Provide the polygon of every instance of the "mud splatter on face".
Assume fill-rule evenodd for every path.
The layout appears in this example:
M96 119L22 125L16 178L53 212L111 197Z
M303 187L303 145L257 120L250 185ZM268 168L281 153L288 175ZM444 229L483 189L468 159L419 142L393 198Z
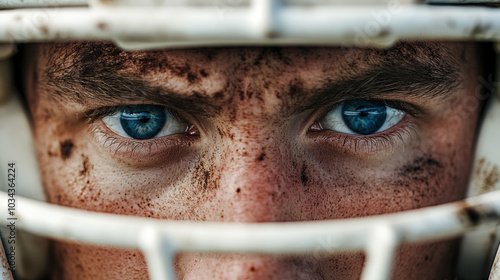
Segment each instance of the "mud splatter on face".
M207 77L210 75L203 69L202 68L199 72L202 77Z
M80 171L79 175L81 176L85 176L89 175L90 171L93 169L93 165L90 161L87 155L82 154L81 156L83 157L82 168Z
M214 172L214 168L213 164L206 164L204 159L200 159L195 166L193 170L192 184L199 186L200 190L207 191L211 191L215 190L219 188L219 175Z
M309 177L308 177L306 172L307 168L305 164L302 166L301 173L301 181L304 186L306 186L309 181Z
M266 155L266 153L262 152L264 153L261 153L259 157L258 156L257 161L263 161Z
M74 145L72 141L70 140L66 140L60 143L60 150L62 159L64 160L68 159L71 155L72 154L72 150L74 147Z
M89 168L88 157L84 157L84 160L82 164L83 166L82 170L80 172L80 176L83 176L87 174Z
M436 160L429 156L430 157L422 157L418 158L412 163L408 165L403 166L400 171L399 175L421 181L426 179L427 176L435 174L442 168L442 165Z

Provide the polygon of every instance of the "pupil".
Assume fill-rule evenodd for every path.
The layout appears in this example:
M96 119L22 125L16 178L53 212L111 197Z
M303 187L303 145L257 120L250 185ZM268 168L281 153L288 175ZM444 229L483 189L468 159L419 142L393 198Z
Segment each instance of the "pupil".
M351 101L347 101L342 104L342 117L345 123L349 129L356 133L363 135L373 134L381 128L385 121L387 116L385 104L377 102L373 102L364 100L355 100Z
M135 139L151 139L159 133L166 123L166 115L165 110L162 106L150 105L138 105L134 106L129 106L125 109L122 110L120 117L120 123L124 131L131 137Z

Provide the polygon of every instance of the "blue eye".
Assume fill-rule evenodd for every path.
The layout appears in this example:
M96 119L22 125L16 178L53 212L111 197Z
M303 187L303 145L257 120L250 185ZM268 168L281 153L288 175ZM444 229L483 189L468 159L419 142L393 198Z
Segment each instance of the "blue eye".
M186 132L185 131L186 125L173 116L171 112L164 107L155 105L132 105L123 108L112 115L104 117L103 120L106 126L119 135L129 138L143 140Z
M356 100L354 101L347 101L342 104L342 115L344 123L353 131L359 134L364 135L372 134L380 129L384 122L387 116L386 107L385 105L362 100Z
M155 136L163 127L166 121L166 117L165 110L158 106L151 106L153 105L144 106L138 105L140 106L132 106L123 110L120 115L120 123L124 131L134 139L149 139Z
M384 131L396 125L403 118L405 114L403 111L392 108L388 106L383 102L362 100L352 100L350 101L346 101L334 108L329 112L321 123L323 128L348 134L368 135Z

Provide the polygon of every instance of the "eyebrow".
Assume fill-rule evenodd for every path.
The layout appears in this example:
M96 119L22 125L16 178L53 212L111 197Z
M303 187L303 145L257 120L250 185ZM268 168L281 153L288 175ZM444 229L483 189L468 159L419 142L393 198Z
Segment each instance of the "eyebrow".
M189 96L172 91L169 91L163 87L152 86L145 81L135 77L124 75L112 71L102 73L83 76L70 74L68 73L51 77L47 83L49 91L65 100L82 104L100 102L121 105L128 105L132 102L139 102L160 104L180 110L187 113L205 116L213 115L220 108L214 103L212 98L201 93L194 92Z
M437 63L428 61L397 61L387 62L369 69L363 73L350 78L339 81L333 81L327 80L322 85L308 94L309 96L293 102L300 105L293 109L294 112L301 112L309 109L321 107L348 100L363 99L368 99L410 98L431 100L436 99L446 99L462 85L463 79L459 62L450 57L441 60ZM292 89L298 92L294 95L304 96L304 90L300 88Z
M446 98L462 84L461 70L460 63L450 56L436 60L419 60L405 61L394 59L385 62L353 76L339 80L327 79L314 89L305 89L298 85L291 85L285 103L283 115L291 115L311 109L335 104L346 100L359 99L413 98L426 99ZM203 93L193 92L189 95L167 90L163 87L156 87L139 78L118 73L110 68L82 75L77 71L58 71L57 74L47 75L49 91L65 99L83 104L89 101L98 102L119 103L126 106L128 102L140 102L161 104L194 115L204 117L213 115L220 111L222 103L221 98L224 94L211 97Z

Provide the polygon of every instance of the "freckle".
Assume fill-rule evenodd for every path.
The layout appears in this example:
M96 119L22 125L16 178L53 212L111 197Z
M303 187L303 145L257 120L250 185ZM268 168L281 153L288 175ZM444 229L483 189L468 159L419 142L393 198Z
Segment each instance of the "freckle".
M238 193L240 193L241 189L239 188L237 188L236 191Z
M72 150L74 147L74 145L71 140L66 140L60 143L61 157L65 160L71 156Z

